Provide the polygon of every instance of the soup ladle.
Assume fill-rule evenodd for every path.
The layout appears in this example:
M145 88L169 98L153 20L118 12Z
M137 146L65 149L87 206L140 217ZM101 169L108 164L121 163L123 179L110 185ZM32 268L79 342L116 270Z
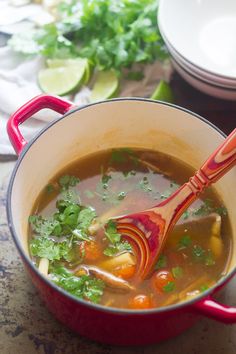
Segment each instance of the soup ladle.
M121 235L121 237L127 240L132 245L138 260L138 264L137 275L144 279L151 273L161 252L169 234L175 224L184 212L198 197L203 190L218 180L229 170L236 164L236 129L235 129L216 150L211 155L189 181L184 184L175 191L170 197L153 207L139 212L111 218L116 224L117 230Z

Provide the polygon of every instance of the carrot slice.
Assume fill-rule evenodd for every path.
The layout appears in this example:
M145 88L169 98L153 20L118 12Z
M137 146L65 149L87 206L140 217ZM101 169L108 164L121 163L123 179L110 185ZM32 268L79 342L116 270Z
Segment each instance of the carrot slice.
M129 308L134 309L148 309L153 307L152 299L148 296L144 294L139 294L129 300Z
M113 274L123 279L129 279L133 277L134 276L136 267L134 265L128 264L124 264L114 270Z
M155 273L152 278L152 284L155 289L159 292L164 292L164 289L166 285L171 282L174 282L175 279L174 278L170 271L166 270L162 270Z
M81 251L84 252L84 260L89 261L95 261L102 257L102 250L98 243L97 243L93 241L89 242L85 241L81 246Z

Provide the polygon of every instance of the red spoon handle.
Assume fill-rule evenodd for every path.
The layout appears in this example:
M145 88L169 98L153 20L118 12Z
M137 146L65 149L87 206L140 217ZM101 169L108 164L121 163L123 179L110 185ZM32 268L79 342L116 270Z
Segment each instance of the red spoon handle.
M225 140L219 147L206 161L198 171L197 171L193 177L191 177L189 182L187 183L192 190L193 193L197 196L207 187L218 180L222 176L236 164L236 128Z
M236 162L236 128L229 136L228 136L224 142L207 160L200 169L203 174L209 181L211 183L215 182L233 166Z

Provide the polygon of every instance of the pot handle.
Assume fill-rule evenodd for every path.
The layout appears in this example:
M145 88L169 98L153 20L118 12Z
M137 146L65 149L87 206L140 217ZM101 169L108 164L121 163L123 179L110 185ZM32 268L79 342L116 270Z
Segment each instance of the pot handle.
M47 108L51 109L61 114L65 114L67 112L75 106L74 104L68 101L55 96L43 94L38 96L37 96L29 101L18 109L9 119L7 125L7 130L9 138L18 156L24 147L27 143L27 142L22 135L19 129L19 125L21 124L29 118L34 114L42 109Z
M229 324L236 323L236 307L230 307L217 302L210 296L198 302L193 305L194 309L199 313L204 315L208 317L224 323Z

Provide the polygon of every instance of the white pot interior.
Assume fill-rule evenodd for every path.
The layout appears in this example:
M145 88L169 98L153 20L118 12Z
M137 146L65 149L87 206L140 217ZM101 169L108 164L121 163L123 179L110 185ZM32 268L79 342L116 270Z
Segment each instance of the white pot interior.
M35 201L41 190L54 175L68 164L75 160L94 152L109 148L122 147L144 147L163 152L182 160L196 168L200 166L210 154L224 139L221 134L210 125L187 112L164 104L142 100L125 99L104 102L86 107L72 113L58 121L40 135L29 148L19 165L14 178L10 202L12 218L17 237L28 256L27 240L28 217L32 210ZM229 212L234 238L236 237L236 196L235 191L236 167L214 185L217 190ZM234 245L232 259L236 259L236 250ZM231 271L235 264L232 260L229 269Z

